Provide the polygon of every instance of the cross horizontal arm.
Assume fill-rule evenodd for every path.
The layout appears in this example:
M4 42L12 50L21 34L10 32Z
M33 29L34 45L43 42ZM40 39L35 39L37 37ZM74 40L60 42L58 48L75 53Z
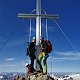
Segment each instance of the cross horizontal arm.
M52 18L58 19L59 17L59 15L53 14L41 14L41 16L40 14L41 18L47 18L50 19L48 18L54 19Z
M35 14L24 14L18 13L18 17L21 18L36 18L38 16Z
M39 14L41 15L33 14L23 14L19 13L18 16L20 18L37 18L35 17L40 16L42 18L49 18L52 19L50 18L54 19L52 18L58 19L59 17L59 15L51 14Z

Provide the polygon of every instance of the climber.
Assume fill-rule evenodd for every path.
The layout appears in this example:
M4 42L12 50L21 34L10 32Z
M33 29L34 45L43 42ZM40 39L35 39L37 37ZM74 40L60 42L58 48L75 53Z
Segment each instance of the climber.
M47 45L44 39L44 37L40 37L40 41L41 45L40 43L41 47L41 51L38 58L38 62L40 70L41 71L45 74L47 74L47 62L46 64L47 59L49 56L47 52ZM43 70L41 62L42 58L43 60L44 68L44 72Z
M34 66L34 60L36 59L35 52L36 48L35 50L35 41L36 43L35 38L34 36L32 39L32 43L31 41L30 44L28 45L27 52L28 56L29 55L31 63L30 64L30 72L34 72L35 71Z

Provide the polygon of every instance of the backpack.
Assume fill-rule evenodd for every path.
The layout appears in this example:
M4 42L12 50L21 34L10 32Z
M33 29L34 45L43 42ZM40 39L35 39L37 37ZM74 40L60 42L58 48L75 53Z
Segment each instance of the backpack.
M52 45L50 41L48 40L44 41L46 42L47 48L47 53L51 53L52 49Z

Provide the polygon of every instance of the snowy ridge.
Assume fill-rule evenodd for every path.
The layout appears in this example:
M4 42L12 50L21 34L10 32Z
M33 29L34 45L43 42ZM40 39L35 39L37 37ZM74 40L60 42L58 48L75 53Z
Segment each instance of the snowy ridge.
M50 76L54 77L55 80L80 80L80 74L73 73L75 74L68 74L63 76L57 77L53 74Z
M48 75L52 76L55 80L80 80L80 73L52 73ZM0 73L0 80L13 80L13 77L14 79L16 75L22 76L26 73L20 73L14 72L8 73L9 72L5 73Z

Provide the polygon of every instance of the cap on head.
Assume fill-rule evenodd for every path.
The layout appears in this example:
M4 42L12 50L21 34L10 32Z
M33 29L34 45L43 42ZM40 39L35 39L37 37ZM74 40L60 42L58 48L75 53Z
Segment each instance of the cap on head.
M44 37L40 36L40 40L44 40Z

